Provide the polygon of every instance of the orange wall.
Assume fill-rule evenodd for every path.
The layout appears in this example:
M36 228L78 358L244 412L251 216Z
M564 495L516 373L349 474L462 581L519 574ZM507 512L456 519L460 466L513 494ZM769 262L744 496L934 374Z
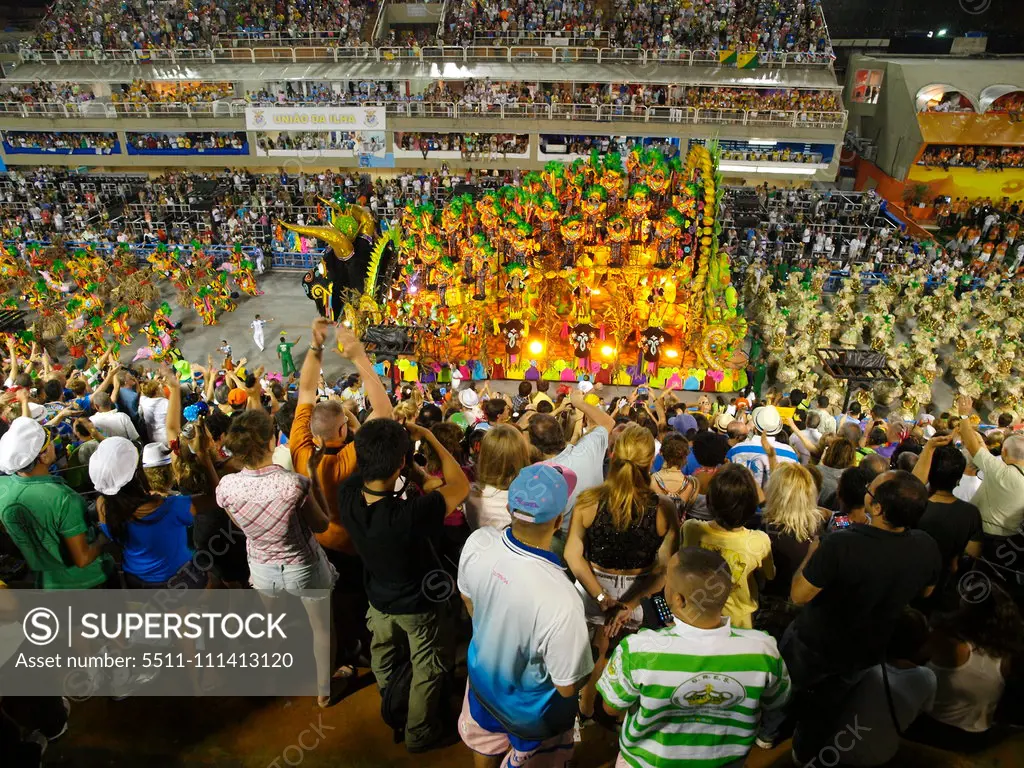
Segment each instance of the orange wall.
M875 181L874 185L880 195L888 200L902 203L905 184L887 174L870 161L858 157L855 184L855 190L865 190L869 180Z

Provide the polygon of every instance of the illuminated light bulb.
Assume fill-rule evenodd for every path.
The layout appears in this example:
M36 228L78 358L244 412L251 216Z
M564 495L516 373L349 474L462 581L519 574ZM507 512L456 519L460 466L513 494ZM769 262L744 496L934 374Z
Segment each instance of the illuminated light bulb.
M540 354L544 350L544 346L542 342L536 340L529 343L529 350L531 354Z
M612 357L615 353L615 349L610 346L606 345L601 348L601 353L606 357Z
M600 289L596 288L592 290L592 294L595 295L600 295L601 293Z
M679 352L673 349L666 350L666 352L667 358L676 358L679 356Z

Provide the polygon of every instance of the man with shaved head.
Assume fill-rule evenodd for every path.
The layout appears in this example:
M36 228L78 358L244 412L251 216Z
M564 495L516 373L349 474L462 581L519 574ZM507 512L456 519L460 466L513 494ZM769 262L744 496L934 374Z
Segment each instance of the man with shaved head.
M666 575L665 597L673 615L673 624L660 630L646 630L627 637L618 645L598 684L606 711L615 717L624 714L627 722L620 730L620 764L649 766L653 755L660 766L741 764L755 742L761 711L777 710L789 699L790 681L774 638L758 630L733 628L721 612L732 588L731 569L719 553L694 547L682 548L669 562Z

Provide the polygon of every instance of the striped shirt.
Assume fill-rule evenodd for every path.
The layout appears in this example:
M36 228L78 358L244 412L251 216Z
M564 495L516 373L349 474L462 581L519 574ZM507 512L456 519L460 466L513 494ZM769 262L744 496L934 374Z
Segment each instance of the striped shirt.
M769 460L761 443L760 434L754 436L730 448L727 454L727 459L731 462L746 466L750 469L759 485L764 488L768 482L770 471ZM799 457L792 447L771 437L769 439L776 452L777 462L799 462Z
M674 626L658 630L647 630L625 638L618 646L599 680L598 690L610 707L629 711L620 731L620 757L633 768L666 768L686 765L713 768L739 762L747 755L755 741L761 710L777 709L785 704L790 694L790 679L774 638L760 631L732 628L727 618L717 629L700 629L676 620Z

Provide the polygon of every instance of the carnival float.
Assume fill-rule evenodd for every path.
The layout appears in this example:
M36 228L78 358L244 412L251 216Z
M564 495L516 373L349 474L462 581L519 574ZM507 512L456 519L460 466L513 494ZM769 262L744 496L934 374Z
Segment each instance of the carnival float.
M330 224L316 227L281 224L299 234L318 238L332 246L333 253L306 275L303 285L322 313L340 319L337 306L360 331L392 327L407 330L416 343L408 359L430 381L443 370L458 369L463 378L582 380L611 384L665 386L712 391L735 391L746 385L745 356L738 349L747 332L725 252L719 250L718 206L722 195L715 143L692 148L684 160L669 158L656 149L635 147L626 155L597 153L569 164L550 162L542 171L525 174L520 185L455 197L440 208L428 204L406 206L398 227L374 239L365 210L338 200L321 202L330 208ZM359 248L357 238L365 238L366 268L359 295L339 303L337 285ZM393 242L394 259L385 257Z

